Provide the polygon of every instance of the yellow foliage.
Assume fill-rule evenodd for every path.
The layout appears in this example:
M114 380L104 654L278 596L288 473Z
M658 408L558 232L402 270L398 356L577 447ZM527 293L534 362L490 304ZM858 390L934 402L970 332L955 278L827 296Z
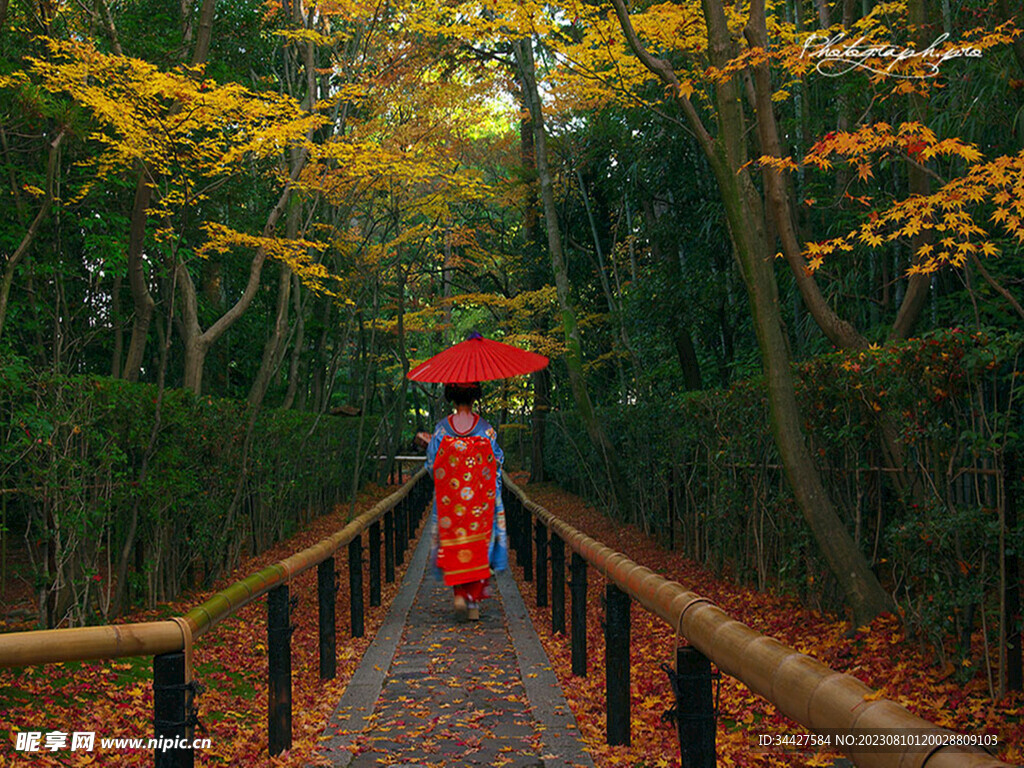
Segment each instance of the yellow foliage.
M91 112L102 129L91 136L106 147L99 164L106 169L130 166L141 159L163 175L181 174L185 165L198 176L213 176L225 173L232 164L244 158L275 156L292 144L301 142L307 133L322 124L323 118L304 112L294 99L274 92L255 92L234 83L220 84L204 78L200 69L181 67L165 72L142 60L102 53L86 42L48 40L49 57L45 59L30 58L30 72L47 91L66 94Z
M1019 214L1024 212L1024 152L982 163L980 153L969 146L967 153L955 139L937 142L931 137L938 152L961 155L970 165L966 172L944 184L930 195L914 196L895 202L887 209L875 213L857 229L856 239L874 248L888 241L911 238L926 231L943 234L936 242L923 244L917 249L915 262L909 273L930 273L945 265L961 268L971 254L995 256L1000 250L989 238L991 233L977 220L984 210L981 204L992 203L995 207L989 218L1008 236L1024 242L1024 225ZM822 257L838 249L847 250L852 248L853 233L826 242L806 245L804 254L817 268ZM1019 213L1014 213L1007 206L1010 202Z
M207 221L202 226L207 235L207 240L197 251L198 256L205 258L212 252L223 254L235 248L257 250L262 249L268 257L286 264L309 287L317 292L334 295L333 291L326 289L326 284L332 277L324 265L314 260L314 254L322 253L327 248L325 244L313 241L243 233L221 224Z

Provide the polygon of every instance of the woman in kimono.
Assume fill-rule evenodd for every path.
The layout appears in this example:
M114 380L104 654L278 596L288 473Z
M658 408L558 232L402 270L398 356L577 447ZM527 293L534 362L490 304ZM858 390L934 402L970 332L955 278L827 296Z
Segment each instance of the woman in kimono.
M427 449L425 469L433 475L435 492L430 524L434 542L432 556L435 572L454 588L453 606L459 620L479 620L479 603L489 595L488 586L491 573L506 569L508 565L508 542L501 493L501 472L503 457L494 428L473 411L473 403L481 397L480 383L445 384L445 398L455 405L455 413L438 422Z

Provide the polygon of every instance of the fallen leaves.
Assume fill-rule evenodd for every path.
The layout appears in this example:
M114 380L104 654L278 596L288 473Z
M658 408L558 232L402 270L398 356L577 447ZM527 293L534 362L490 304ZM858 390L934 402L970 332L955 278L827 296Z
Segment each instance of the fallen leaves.
M293 580L290 594L298 599L292 612L292 748L271 759L267 744L267 700L266 610L263 598L248 605L197 641L194 650L195 678L205 689L197 699L200 723L195 737L210 739L211 745L196 762L201 765L262 766L308 766L317 750L325 724L383 619L405 571L399 566L394 584L382 584L382 607L371 608L367 599L364 638L349 638L349 591L343 576L336 603L338 655L337 676L332 680L319 680L316 575L315 568ZM94 763L149 767L154 759L152 749L102 750L100 737L151 738L153 731L152 658L133 658L0 670L0 739L8 744L0 748L0 766L24 764L29 759L33 766L80 766ZM127 622L182 614L232 582L319 541L342 526L345 518L337 511L315 519L305 530L258 556L244 560L233 574L206 592L190 594L158 611L142 611L124 618ZM95 751L15 752L16 731L95 731ZM359 495L357 514L369 508L395 488L371 487ZM336 571L347 573L347 548L336 553Z
M805 608L788 596L766 593L718 578L634 528L603 516L569 493L547 484L525 486L530 498L609 547L710 599L733 617L791 647L810 654L833 669L856 676L878 692L868 696L890 698L923 717L959 733L999 734L998 758L1015 765L1024 761L1024 697L1017 693L994 703L987 695L987 683L979 678L962 685L934 663L921 647L905 638L897 617L881 617L868 627L852 627L850 623ZM606 581L593 567L588 568L587 632L588 660L586 677L572 676L569 637L550 633L550 608L536 608L536 582L521 580L521 568L514 568L526 604L597 768L625 765L680 765L679 744L674 724L662 722L661 715L674 704L668 680L660 668L661 663L672 663L676 646L675 631L634 603L631 610L631 746L608 747L605 741L605 686L602 594ZM773 754L757 750L757 733L789 733L806 731L734 678L723 676L719 696L717 747L719 766L822 766L832 764L835 755L792 752Z

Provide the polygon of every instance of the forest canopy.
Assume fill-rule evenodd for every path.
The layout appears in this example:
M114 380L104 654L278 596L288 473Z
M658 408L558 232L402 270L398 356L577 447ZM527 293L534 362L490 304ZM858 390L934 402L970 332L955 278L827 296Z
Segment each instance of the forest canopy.
M796 364L869 365L857 355L894 354L916 337L1002 339L997 382L982 386L978 367L959 396L980 398L994 418L972 432L986 448L953 459L910 438L911 405L844 389L840 397L866 407L859 452L842 460L889 477L876 493L899 514L926 503L941 516L957 505L917 473L960 462L997 471L1015 446L1016 336L1024 319L1024 48L1022 12L1003 0L949 3L804 0L658 3L335 1L100 0L86 2L0 2L0 191L8 214L0 222L0 374L8 378L96 376L239 401L251 443L261 409L373 416L373 430L353 432L359 454L394 456L444 408L437 390L408 382L410 368L473 330L552 356L550 371L489 386L486 402L518 462L543 480L546 449L587 455L588 488L612 513L652 528L670 491L635 484L643 447L625 425L646 423L673 436L652 475L675 477L672 415L729 397L707 394L756 383L765 405L747 427L771 438L772 463L789 495L783 514L801 530L832 575L829 588L858 620L895 607L879 533L868 552L858 503L846 497L823 460L849 433L817 434Z

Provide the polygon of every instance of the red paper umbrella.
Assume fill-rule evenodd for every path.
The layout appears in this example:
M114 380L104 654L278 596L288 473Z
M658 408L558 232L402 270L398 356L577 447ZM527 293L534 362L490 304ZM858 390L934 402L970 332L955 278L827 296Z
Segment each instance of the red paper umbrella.
M548 363L548 358L504 343L488 339L474 332L465 340L432 357L409 372L408 378L415 381L449 383L466 383L497 379L530 373L545 367Z

